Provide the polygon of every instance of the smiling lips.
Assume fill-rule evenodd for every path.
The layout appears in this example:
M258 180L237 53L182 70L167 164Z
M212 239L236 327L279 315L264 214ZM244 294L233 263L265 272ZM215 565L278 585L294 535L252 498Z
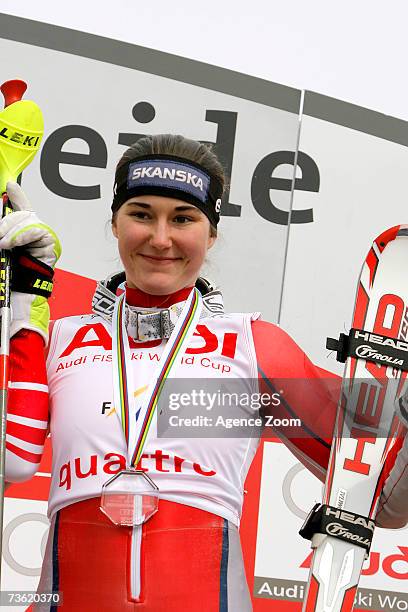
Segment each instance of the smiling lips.
M138 254L148 261L159 265L162 264L168 264L177 261L181 260L181 258L177 258L161 257L151 256L143 254Z

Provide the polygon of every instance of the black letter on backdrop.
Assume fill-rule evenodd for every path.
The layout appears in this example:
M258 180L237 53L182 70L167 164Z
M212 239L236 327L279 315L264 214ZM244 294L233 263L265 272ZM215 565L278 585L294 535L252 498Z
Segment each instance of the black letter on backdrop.
M288 224L289 213L276 207L271 200L269 193L270 189L285 191L291 191L292 179L274 178L273 173L277 167L283 164L294 165L295 153L291 151L277 151L266 156L258 164L254 172L251 184L251 198L255 209L262 218L277 224L284 225ZM320 176L318 168L314 160L306 154L299 150L297 162L303 177L295 179L295 189L314 192L319 192ZM309 223L313 221L313 208L301 210L292 210L291 223Z
M226 177L226 185L222 201L221 214L225 216L241 217L241 205L229 203L230 187L230 181L232 169L237 118L237 113L228 111L206 110L206 121L212 122L218 124L216 143L211 143L207 142L206 144L212 144L214 151L222 164L224 168Z
M107 162L107 150L105 142L98 132L86 126L78 125L68 125L58 129L50 135L43 146L40 163L40 172L45 185L54 193L63 197L76 200L88 200L100 198L100 185L79 186L68 183L62 179L59 168L60 164L65 164L99 168L106 168ZM89 147L89 154L65 152L61 151L63 146L69 139L79 138L85 141Z
M133 106L132 111L132 115L134 119L140 123L150 123L155 117L156 112L154 106L148 102L140 101ZM141 138L145 136L145 134L126 133L119 133L118 138L118 143L125 146L129 147Z
M229 202L229 196L230 190L229 185L232 167L237 118L237 112L210 110L206 110L206 121L218 124L216 143L210 143L202 140L203 143L212 145L226 172L226 180L227 184L225 189L221 211L221 215L237 217L241 215L241 206ZM155 109L149 102L139 102L133 107L132 112L134 119L140 123L149 123L155 118ZM122 145L130 146L146 135L135 133L119 133L118 139L118 143Z

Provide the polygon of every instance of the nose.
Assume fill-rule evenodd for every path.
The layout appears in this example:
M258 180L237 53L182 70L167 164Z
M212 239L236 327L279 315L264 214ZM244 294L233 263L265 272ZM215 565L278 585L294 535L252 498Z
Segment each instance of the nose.
M158 250L164 250L168 249L172 246L171 229L168 224L166 220L158 220L156 224L154 224L149 242L152 247Z

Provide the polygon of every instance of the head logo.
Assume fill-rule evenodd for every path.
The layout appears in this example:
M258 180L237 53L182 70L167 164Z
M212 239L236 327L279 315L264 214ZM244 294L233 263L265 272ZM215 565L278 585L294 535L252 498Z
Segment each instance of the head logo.
M221 200L219 197L216 201L215 206L215 210L218 214L220 212L221 208Z

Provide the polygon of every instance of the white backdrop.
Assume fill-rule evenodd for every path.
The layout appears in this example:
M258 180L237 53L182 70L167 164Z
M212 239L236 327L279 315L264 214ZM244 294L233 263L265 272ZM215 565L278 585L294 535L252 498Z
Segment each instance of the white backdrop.
M319 168L320 180L318 193L295 190L294 209L313 208L313 223L291 224L281 319L280 323L306 351L313 361L322 367L342 374L343 366L324 348L326 336L338 337L339 333L349 329L353 310L357 281L362 264L375 237L388 228L408 221L406 182L405 177L408 164L408 135L406 123L360 108L306 92L299 149L311 156Z
M217 91L219 74L214 77L214 89L210 89L212 78L192 62L187 66L197 84L188 82L188 78L170 57L147 55L143 65L133 47L117 44L112 47L103 39L98 40L94 51L127 63L130 54L132 68L32 45L0 39L2 54L10 59L1 79L11 78L17 73L30 75L29 97L35 99L44 113L46 128L41 153L24 174L23 185L37 211L57 231L63 245L63 254L57 267L95 280L105 278L108 274L121 269L116 250L116 242L107 226L110 214L114 168L126 147L118 142L121 134L131 134L129 145L136 139L132 134L170 132L212 142L220 138L231 162L230 203L239 207L239 216L223 216L220 238L209 254L208 275L224 288L228 308L241 311L260 310L271 320L277 321L282 284L282 274L288 225L271 223L256 212L251 195L251 185L257 166L266 157L281 150L295 152L298 135L300 92L272 84L263 84L269 91L270 106L262 103L261 92L255 91L262 83L247 78L243 84L233 74L223 71L224 82L218 87L240 93L234 96ZM276 177L285 180L287 190L274 189L274 204L287 215L290 207L293 165L285 164L276 169ZM62 148L63 153L94 155L95 161L89 166L55 162L61 148L52 149L51 144L62 130L71 130ZM135 120L131 111L140 103L148 104L156 112L153 120L146 124ZM160 63L165 58L171 71L177 72L187 82L182 82L160 76ZM95 194L89 199L70 193L74 187L94 186ZM269 201L268 177L260 178L256 190ZM89 38L82 36L76 39L65 33L78 54ZM52 84L44 86L43 73L52 73ZM59 45L62 38L59 31L52 41ZM53 30L49 27L39 34L51 35ZM40 35L41 42L48 45L48 39ZM290 110L275 107L278 102Z
M345 0L335 3L324 0L292 0L285 2L274 0L207 0L202 4L188 0L144 2L128 0L95 3L76 0L65 3L48 0L0 0L0 11L28 18L101 35L194 59L299 88L312 90L408 120L408 83L406 77L406 24L408 20L408 6L405 0L390 0L386 5L380 0Z
M306 92L299 145L299 157L294 194L290 191L299 124L300 91L219 69L111 41L24 22L14 23L16 40L9 40L10 31L0 33L0 54L9 60L2 69L1 80L25 75L30 83L29 95L41 105L46 119L46 132L41 155L24 175L24 186L41 216L58 230L65 248L60 268L92 278L100 278L117 267L113 240L105 235L104 226L109 214L113 166L123 149L118 134L181 131L191 137L215 142L226 117L237 119L232 141L231 123L220 144L232 148L230 202L241 206L241 216L222 218L220 243L210 256L210 272L225 289L227 307L242 310L261 309L269 320L279 320L317 363L331 370L339 369L335 361L328 361L324 345L325 337L343 331L350 321L358 272L373 237L388 226L406 221L404 171L407 158L407 123ZM274 565L265 571L265 553L270 549L264 530L270 528L264 495L279 493L280 481L269 469L270 454L266 454L262 486L262 498L256 569L259 577L276 577ZM57 167L50 144L59 130L78 125L62 148L63 153L90 154L90 146L77 134L92 134L99 162L87 167L65 163ZM58 193L56 170L66 182L78 186L95 185L98 193L87 201ZM293 202L293 222L303 210L303 223L291 223L283 291L282 286L288 225L277 222L279 211L288 212ZM147 102L155 111L154 118L146 123L136 121L131 111L139 102ZM26 563L38 568L39 546L45 526L35 522L32 555ZM7 525L16 513L28 513L26 502L13 500L7 505ZM13 534L16 559L22 554L25 524ZM298 544L298 536L287 527L288 560ZM262 186L250 193L254 175L259 179L261 159L266 163ZM276 510L276 528L288 524L285 507ZM9 571L10 585L21 584L21 573ZM207 112L226 113L218 127ZM32 502L32 511L42 513L44 502ZM288 580L302 579L297 565ZM383 589L399 589L400 583L383 583ZM0 16L0 25L11 27L13 22ZM37 578L25 576L27 589ZM282 164L271 170L276 155ZM401 544L398 533L392 543Z

